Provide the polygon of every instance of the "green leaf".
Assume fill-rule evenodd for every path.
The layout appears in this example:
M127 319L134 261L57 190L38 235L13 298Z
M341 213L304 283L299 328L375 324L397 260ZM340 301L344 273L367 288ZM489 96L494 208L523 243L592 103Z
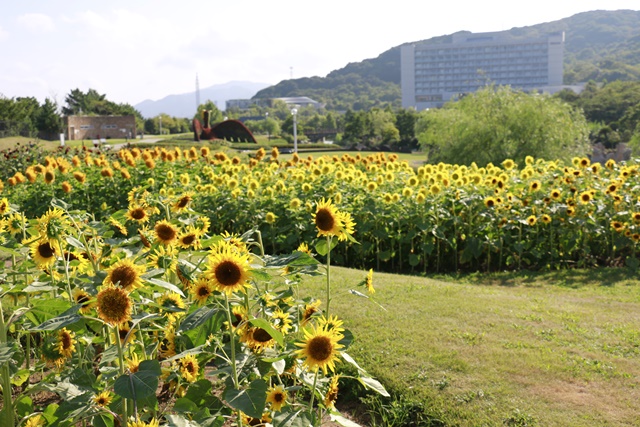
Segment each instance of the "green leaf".
M31 329L31 331L52 331L57 330L61 328L75 323L83 319L83 317L76 313L72 314L63 315L50 319Z
M359 377L358 380L362 384L367 388L377 392L383 396L390 397L389 393L386 390L382 384L378 381L372 378L368 377Z
M140 363L139 370L134 373L122 375L116 379L114 386L114 392L122 397L139 401L143 400L149 397L154 396L158 385L158 378L161 374L160 366L158 360L148 360Z
M31 398L27 395L23 395L14 402L14 406L15 410L20 418L24 417L32 413L33 413L33 402Z
M114 427L114 419L112 415L108 414L101 413L93 417L93 427Z
M341 355L344 360L349 363L356 367L359 372L361 373L365 373L366 371L358 365L356 361L349 355L345 352L341 352Z
M85 250L85 248L83 244L77 239L71 236L67 236L66 239L67 243L74 247L83 251Z
M267 384L263 379L258 379L251 382L247 388L243 390L239 390L234 388L228 388L223 392L223 397L232 408L243 411L246 414L255 418L261 418L265 407L266 401Z
M169 427L200 427L202 426L194 421L188 419L181 415L166 415L166 419Z
M20 386L25 383L24 382L28 380L30 375L30 371L26 369L23 369L11 375L11 384L15 386Z
M205 306L198 309L192 313L187 316L181 323L177 331L186 331L194 329L204 324L214 315L220 311L216 308L210 308Z
M330 416L331 421L333 421L344 427L361 427L360 425L346 418L345 418L339 414L333 413L331 413Z
M34 281L23 289L24 292L32 293L41 292L47 292L55 289L54 285L53 287L49 282L40 282Z
M183 297L185 296L180 288L173 284L165 281L153 278L147 278L146 280L151 283L168 290L177 294Z
M282 412L277 415L273 418L272 423L274 427L308 427L313 424L311 419L306 411L302 410L299 410L294 412Z
M315 246L316 252L320 255L325 256L330 251L328 250L332 249L336 247L338 243L338 239L334 237L331 241L331 247L330 249L328 244L327 239L322 239L317 242Z
M6 343L0 343L0 365L3 365L13 359L13 355L18 351L18 347L17 347L15 342L10 342Z
M274 328L267 320L259 318L255 318L257 319L252 319L248 322L255 326L264 329L280 346L284 346L284 339L282 333Z

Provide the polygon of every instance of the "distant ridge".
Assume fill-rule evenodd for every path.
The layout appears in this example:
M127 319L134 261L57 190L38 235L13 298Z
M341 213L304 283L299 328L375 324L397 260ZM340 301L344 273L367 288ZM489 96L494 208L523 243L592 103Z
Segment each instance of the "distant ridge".
M566 36L564 70L564 84L589 81L640 80L640 11L628 10L607 11L597 10L577 14L560 20L498 32L512 38L536 38L553 32L564 31ZM361 110L389 105L399 108L401 103L400 82L400 45L383 52L378 57L348 64L342 68L331 72L325 77L310 77L286 80L258 92L253 98L265 98L307 96L326 105L328 110ZM451 39L452 35L444 35L416 42L432 44L445 42Z
M195 89L193 92L176 95L169 95L159 100L145 100L133 106L146 118L154 117L162 113L175 117L186 118L192 118L196 112ZM269 86L269 84L244 81L232 81L227 83L215 85L206 88L200 89L200 94L201 104L209 100L213 101L221 111L225 109L225 102L230 99L247 99L252 97L260 90Z

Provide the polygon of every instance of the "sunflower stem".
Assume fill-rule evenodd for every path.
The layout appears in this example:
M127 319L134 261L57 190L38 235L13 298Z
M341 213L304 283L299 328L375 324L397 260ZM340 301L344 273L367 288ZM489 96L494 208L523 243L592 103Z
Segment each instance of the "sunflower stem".
M9 368L9 362L2 364L1 371L1 382L3 393L3 406L4 420L1 425L10 426L14 426L15 424L13 403L11 390L12 390L11 380ZM7 343L7 333L4 316L1 297L0 299L0 344L4 344Z
M228 323L230 327L230 333L231 359L232 371L233 375L234 387L239 390L238 374L237 371L235 351L235 332L232 327L232 318L231 311L228 296L225 291L225 300L227 315Z
M73 305L74 301L72 294L70 281L69 268L69 260L70 256L65 258L65 254L63 250L61 241L59 240L58 239L58 244L63 261L64 265L65 274L66 282L66 286L69 300Z
M125 375L124 362L124 355L122 343L119 334L119 329L117 325L113 327L118 355L119 363L119 369L120 375ZM128 420L127 399L122 399L123 420Z
M315 398L316 389L317 385L318 373L319 369L316 369L315 372L313 386L311 392L311 396L309 404L309 411L310 415L313 415L313 406Z
M260 249L261 253L261 257L264 257L265 255L264 246L262 238L262 234L260 230L256 230L256 233L258 237L258 242Z
M330 315L329 308L330 310L330 260L331 250L332 236L327 236L327 249L328 247L327 256L326 270L327 269L326 275L327 279L326 286L326 296L327 301L326 316L327 320Z

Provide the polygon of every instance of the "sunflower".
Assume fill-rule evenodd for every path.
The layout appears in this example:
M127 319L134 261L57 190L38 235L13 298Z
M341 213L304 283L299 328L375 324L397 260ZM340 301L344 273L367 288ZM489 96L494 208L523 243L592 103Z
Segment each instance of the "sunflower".
M212 251L208 258L207 270L204 275L211 280L212 284L216 289L229 295L237 291L244 291L249 286L248 281L251 277L249 269L249 257L248 253L242 253L235 250L229 245L225 244Z
M534 215L532 215L528 217L527 220L528 225L532 226L536 224L537 220L536 216Z
M127 426L128 427L159 427L159 421L154 418L153 418L148 422L144 422L140 420L132 420L128 421Z
M540 219L544 224L549 224L552 220L552 218L547 214L543 214Z
M189 192L187 192L178 197L171 207L172 211L177 213L185 211L188 207L190 203L193 199L193 193Z
M129 208L126 214L126 218L131 221L135 221L139 223L144 223L148 222L151 214L154 213L154 209L146 206L141 206L134 204L129 206Z
M496 199L495 199L492 197L487 197L486 199L485 197L484 203L487 208L491 208L495 206L496 204Z
M345 330L343 326L343 321L336 316L332 315L327 318L323 316L318 319L318 327L330 332L342 334Z
M611 221L611 227L617 232L621 232L625 229L625 225L622 222L618 221Z
M115 334L120 340L123 345L131 341L134 337L134 333L131 328L131 322L127 321L123 322L116 327ZM115 342L115 335L114 340Z
M158 351L159 355L163 358L168 358L176 355L175 338L175 332L172 327L165 330L165 334L163 338L159 342Z
M90 312L95 305L95 301L92 301L92 297L87 292L80 288L75 288L73 292L73 298L76 304L79 304L81 307L79 311L83 314Z
M250 348L254 351L258 353L262 351L263 349L273 347L275 343L275 341L271 335L264 329L259 327L253 327L245 328L240 340L246 344Z
M279 331L283 334L286 334L292 326L292 321L288 313L284 311L280 308L276 308L271 315L273 326Z
M57 350L60 355L66 358L70 358L75 350L75 345L76 341L74 332L70 331L63 327L62 329L58 331L57 342Z
M93 397L93 403L101 407L106 407L110 404L113 399L111 393L107 391L103 391Z
M295 345L302 348L296 351L298 358L304 358L303 364L313 371L322 369L325 375L329 370L333 372L335 369L335 362L343 346L338 342L343 338L342 334L331 332L319 327L315 327L310 330L305 329L304 332L305 341Z
M374 294L375 290L373 284L373 269L370 269L366 277L365 281L365 285L369 293Z
M332 378L330 382L326 393L323 402L326 408L335 408L335 403L337 400L339 388L338 387L338 382L340 377L341 376L337 375Z
M46 268L52 266L56 260L56 259L59 254L57 247L47 240L37 240L30 245L30 250L31 256L37 265L41 268Z
M342 226L338 212L332 204L331 199L327 200L326 202L324 198L317 204L316 212L312 215L317 229L318 229L318 236L330 236L337 235L340 233Z
M166 312L167 319L172 323L178 318L184 314L185 304L180 295L176 293L167 291L158 299L158 303L162 309Z
M4 198L0 199L0 215L4 215L10 212L10 205L8 200L7 198Z
M267 222L269 224L274 224L277 218L277 216L272 212L267 212L265 216L265 222Z
M191 383L196 381L198 377L199 371L199 365L197 360L193 354L189 354L184 357L180 359L179 363L180 367L180 372L182 376L186 381Z
M632 218L635 223L640 223L640 212L635 212L632 214Z
M45 183L50 184L54 182L56 177L55 172L53 169L49 168L48 167L44 173L44 177Z
M105 285L116 285L128 292L130 292L137 288L142 286L141 275L146 271L145 266L137 265L129 258L125 258L118 261L107 269L107 276L102 283Z
M286 405L286 401L288 397L288 392L281 386L279 385L274 387L270 387L267 393L267 397L265 401L271 404L271 409L275 411L280 411L283 406Z
M148 257L147 265L152 268L162 269L166 271L175 271L177 265L178 259L178 251L175 247L171 246L155 246L151 253Z
M41 427L45 425L45 419L39 414L37 414L32 416L28 419L24 425L24 427Z
M590 202L592 198L592 193L589 191L585 191L580 194L579 199L582 204L586 204Z
M114 326L129 320L132 308L132 302L127 292L120 287L108 286L101 290L97 296L97 303L98 317L110 325Z
M6 225L9 232L14 235L22 232L26 228L27 222L25 216L21 213L13 213L7 217ZM0 204L1 206L1 201Z
M154 229L156 238L155 240L165 245L170 245L176 240L178 235L178 231L175 226L166 220L161 220L155 223Z
M70 223L62 209L56 207L49 210L38 219L38 226L40 234L43 238L54 244L65 239L67 234L67 231L70 227Z
M141 361L136 353L132 353L129 357L125 359L125 363L128 371L130 372L128 373L135 373L139 371L139 366Z
M190 289L191 293L198 305L204 305L209 297L213 294L214 288L213 284L210 281L203 277L201 277Z
M203 248L200 240L201 232L200 230L191 225L188 225L185 230L178 235L177 240L177 245L184 249L192 249L197 250Z
M300 244L296 250L300 252L307 253L305 254L311 255L311 251L306 243L305 244L304 242Z
M313 315L320 312L319 305L320 307L321 301L317 300L313 302L305 305L303 313L302 312L301 324L305 324L310 320Z

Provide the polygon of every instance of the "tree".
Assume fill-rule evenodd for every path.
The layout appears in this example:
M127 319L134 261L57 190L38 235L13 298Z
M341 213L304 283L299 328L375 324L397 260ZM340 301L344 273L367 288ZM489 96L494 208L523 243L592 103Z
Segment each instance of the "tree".
M57 103L49 98L46 98L44 103L40 108L36 120L36 126L42 138L51 139L56 138L62 129L60 116L58 113L58 107Z
M489 86L454 102L450 102L440 109L432 109L421 113L416 126L419 141L429 153L429 160L463 164L472 164L485 165L490 162L497 164L508 158L522 163L527 155L540 158L569 160L574 156L586 155L589 150L587 122L583 114L559 99L539 94L529 94L513 90L508 87L499 87Z
M208 99L204 104L200 104L198 107L197 112L194 118L196 118L202 122L203 120L203 111L210 111L209 122L211 126L215 124L223 121L224 117L221 111L219 110L214 102Z

